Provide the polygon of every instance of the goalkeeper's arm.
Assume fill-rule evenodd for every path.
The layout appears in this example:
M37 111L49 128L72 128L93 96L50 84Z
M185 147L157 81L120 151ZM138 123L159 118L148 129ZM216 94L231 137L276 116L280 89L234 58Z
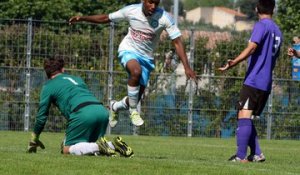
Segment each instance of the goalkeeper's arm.
M31 135L31 140L29 142L27 150L28 153L36 153L37 151L37 147L40 147L41 149L45 149L45 147L43 143L39 140L39 135L38 135L33 132Z

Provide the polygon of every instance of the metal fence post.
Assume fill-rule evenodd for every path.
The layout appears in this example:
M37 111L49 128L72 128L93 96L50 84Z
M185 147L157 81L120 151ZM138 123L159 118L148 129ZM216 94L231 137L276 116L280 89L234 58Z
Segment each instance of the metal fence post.
M174 9L174 17L175 25L178 26L178 19L179 5L179 0L175 0L173 1Z
M27 31L27 36L26 61L26 66L25 73L26 77L25 90L25 100L24 125L24 131L28 131L29 130L29 126L30 108L30 79L31 57L32 37L32 18L28 18Z
M110 27L109 44L109 66L108 83L108 104L109 106L112 99L113 91L113 89L112 91L113 85L113 67L114 51L114 32L115 34L114 23L112 22L110 23ZM107 129L107 134L111 134L111 128L110 125Z
M187 136L190 137L192 136L192 132L193 116L193 97L194 93L193 86L193 80L189 80L189 97L188 102L189 100L188 107L188 123L187 132ZM194 33L194 29L191 29L190 42L190 56L189 63L191 68L193 69L194 65L194 52L195 46Z
M267 117L268 115L267 120L267 139L269 140L271 139L272 131L272 108L273 94L273 90L272 90L269 97L268 102L268 113Z
M109 39L110 37L109 46L109 69L108 86L108 104L109 106L112 99L113 91L112 92L113 84L113 67L114 51L114 32L115 34L114 24L112 21L110 24L110 34ZM107 134L111 134L111 128L109 125L108 129Z

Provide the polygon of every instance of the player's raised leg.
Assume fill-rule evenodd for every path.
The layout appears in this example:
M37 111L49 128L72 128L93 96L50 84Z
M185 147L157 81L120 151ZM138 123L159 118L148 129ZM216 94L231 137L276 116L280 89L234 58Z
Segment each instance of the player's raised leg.
M128 96L125 96L122 100L118 101L112 100L110 103L110 110L109 123L111 127L115 127L119 119L119 111L126 110L130 109L129 108L127 102L128 104L127 100L128 102Z
M132 59L128 61L126 65L126 68L129 73L129 78L127 87L128 89L128 99L130 116L132 123L137 126L141 126L144 122L139 113L137 110L137 106L139 101L140 87L140 80L142 72L142 70L141 66L137 60L136 59Z

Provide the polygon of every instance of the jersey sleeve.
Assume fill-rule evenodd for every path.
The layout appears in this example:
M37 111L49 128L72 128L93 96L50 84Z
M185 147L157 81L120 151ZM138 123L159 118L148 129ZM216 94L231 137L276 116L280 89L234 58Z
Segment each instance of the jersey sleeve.
M265 35L265 30L266 30L264 25L260 23L256 23L254 27L251 35L250 42L253 42L259 45L260 44L262 40L264 35Z
M109 14L109 19L113 22L117 22L127 18L126 13L127 15L128 7L125 7L115 12L113 12Z
M171 40L175 39L181 36L181 33L177 26L176 26L173 18L166 12L164 12L164 14L165 18L164 18L166 30Z
M44 128L49 113L49 109L51 105L51 96L49 92L46 88L47 87L43 86L40 96L40 99L38 112L36 117L34 129L34 133L38 135L41 133Z

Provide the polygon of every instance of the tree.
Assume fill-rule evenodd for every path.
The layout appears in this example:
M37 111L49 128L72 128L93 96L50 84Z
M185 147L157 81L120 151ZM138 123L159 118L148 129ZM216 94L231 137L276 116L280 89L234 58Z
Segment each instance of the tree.
M174 5L174 0L162 0L161 3L161 4L165 10L169 12L173 12L174 10L173 11ZM179 1L179 6L178 4L179 8L179 16L185 16L184 10L184 6L182 2L183 1Z
M246 14L247 15L249 19L256 20L257 18L257 16L255 10L256 5L257 1L258 0L238 0L235 5L235 8L239 8L241 11L241 12Z
M276 21L280 27L284 34L285 33L291 33L289 34L299 35L300 31L299 20L300 22L300 12L299 14L300 5L299 0L279 0L277 6L277 12Z
M50 0L52 1L44 0L7 0L5 1L1 1L0 6L0 18L8 19L6 18L15 19L26 19L31 17L35 20L59 21L64 20L64 21L68 20L70 16L77 15L89 15L103 13L107 13L112 12L128 4L137 3L141 0L130 0L118 1L96 0Z
M70 8L71 3L67 0L55 0L51 1L41 0L30 0L26 1L20 0L9 0L1 3L0 7L1 15L0 13L0 18L24 19L31 17L35 20L66 20L72 13L71 9Z

